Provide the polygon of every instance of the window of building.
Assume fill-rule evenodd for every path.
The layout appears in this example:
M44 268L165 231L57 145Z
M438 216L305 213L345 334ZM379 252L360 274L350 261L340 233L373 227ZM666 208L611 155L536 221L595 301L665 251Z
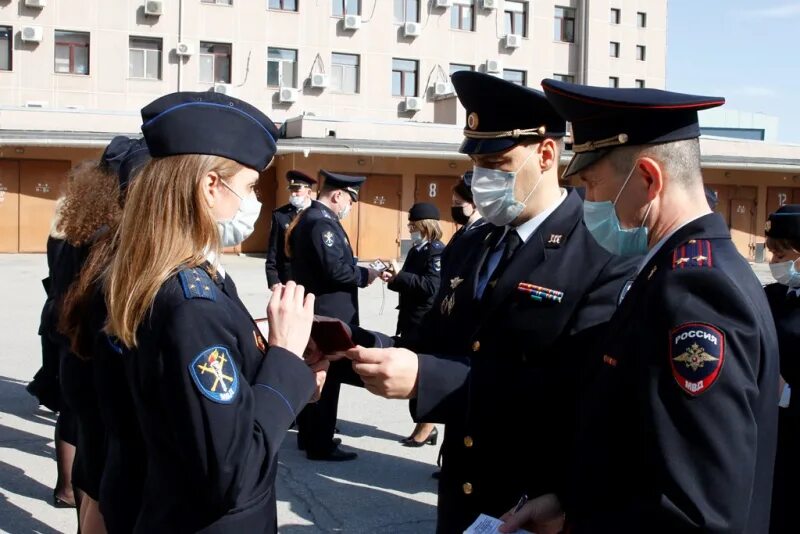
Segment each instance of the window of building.
M332 15L338 17L343 17L346 15L359 15L361 12L360 0L332 0Z
M527 3L519 1L506 0L504 4L504 18L506 34L519 35L527 38Z
M574 75L562 74L554 74L553 77L556 81L566 82L570 83L574 83L575 79Z
M763 141L765 138L765 129L749 128L736 128L714 127L700 127L701 136L702 135L740 139L756 140Z
M620 43L618 42L613 42L613 41L609 43L609 53L610 57L619 58L620 56Z
M637 12L637 26L640 28L646 28L647 24L647 14L644 12Z
M232 5L233 0L201 0L201 3L211 4L222 5L228 5L228 6Z
M268 86L273 87L288 87L295 88L297 85L296 72L297 74L297 50L268 47L267 82Z
M522 86L526 85L526 71L507 69L503 69L503 79Z
M340 93L355 94L359 92L359 56L352 54L333 53L332 56L331 86L332 90Z
M129 37L129 78L140 78L144 79L157 80L161 79L162 38Z
M621 9L617 8L611 8L610 11L610 23L613 24L617 25L621 23Z
M453 5L450 9L451 11L451 28L454 29L470 31L474 31L475 27L474 26L474 0L454 0Z
M0 26L0 71L8 71L12 70L12 46L13 36L12 27L8 26Z
M636 48L636 59L641 61L645 61L646 59L646 47L643 45L637 45Z
M474 71L475 69L473 65L452 63L449 66L449 75L453 74L460 71Z
M618 88L619 86L619 78L617 77L609 77L608 82L608 87L613 88Z
M394 22L401 24L407 22L419 22L419 0L394 0Z
M635 87L638 88L644 88L646 87L645 82L645 80L641 79L636 79L635 82Z
M417 84L418 62L414 60L398 59L394 58L392 64L392 96L417 96Z
M55 30L55 72L68 74L89 75L90 34L85 32L78 32Z
M556 41L566 42L571 43L575 43L575 24L576 10L573 8L555 6L554 31L554 37Z
M297 0L269 0L268 8L273 10L292 11L298 11Z
M200 82L207 83L231 83L231 52L232 48L231 44L208 42L200 42L199 54L200 64Z

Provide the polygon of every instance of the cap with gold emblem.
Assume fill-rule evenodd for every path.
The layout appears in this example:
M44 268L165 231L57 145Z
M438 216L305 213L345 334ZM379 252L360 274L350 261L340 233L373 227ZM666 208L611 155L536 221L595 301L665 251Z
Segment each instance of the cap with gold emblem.
M310 187L316 184L317 180L300 171L296 170L291 170L287 172L286 177L289 187L289 188L302 187Z
M451 78L459 100L466 110L467 118L464 133L465 139L458 151L467 154L483 154L501 152L509 149L526 139L550 137L560 138L566 134L566 123L555 111L541 92L502 79L492 75L471 71L460 71L453 74Z
M598 161L615 147L664 143L700 137L697 111L724 105L725 98L690 95L646 88L614 88L587 86L547 79L541 82L545 93L552 105L566 120L571 122L572 132L572 149L575 154L563 176L570 176Z

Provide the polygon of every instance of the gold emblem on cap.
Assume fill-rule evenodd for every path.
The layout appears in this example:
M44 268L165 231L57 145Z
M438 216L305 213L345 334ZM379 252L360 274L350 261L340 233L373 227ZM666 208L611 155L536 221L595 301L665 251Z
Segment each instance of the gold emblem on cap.
M765 223L765 231L769 232L770 231L772 226L771 221L772 220L767 220Z
M479 124L479 117L477 113L475 112L470 112L467 118L467 124L470 129L473 130L477 129L477 128Z

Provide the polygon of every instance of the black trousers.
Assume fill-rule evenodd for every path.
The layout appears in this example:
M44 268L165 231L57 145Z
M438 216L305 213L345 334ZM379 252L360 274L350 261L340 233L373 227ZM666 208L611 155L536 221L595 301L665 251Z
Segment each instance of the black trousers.
M310 454L327 454L333 447L332 442L337 419L339 395L341 384L363 387L363 383L358 375L352 370L352 361L344 359L331 363L319 402L307 405L297 417L298 433L298 443Z

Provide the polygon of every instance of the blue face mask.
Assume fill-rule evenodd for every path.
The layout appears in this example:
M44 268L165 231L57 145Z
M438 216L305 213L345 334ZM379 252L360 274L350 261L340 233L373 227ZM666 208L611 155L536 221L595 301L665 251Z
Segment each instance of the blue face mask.
M615 209L616 203L635 170L635 165L629 173L622 187L613 202L609 201L597 202L584 200L584 221L587 228L598 243L610 253L622 256L635 256L647 254L648 249L648 230L644 225L650 210L652 203L648 206L641 227L630 229L622 228Z
M796 288L800 287L800 272L797 271L794 261L785 261L787 262L775 263L771 263L770 266L771 273L778 283L785 285L792 288Z

